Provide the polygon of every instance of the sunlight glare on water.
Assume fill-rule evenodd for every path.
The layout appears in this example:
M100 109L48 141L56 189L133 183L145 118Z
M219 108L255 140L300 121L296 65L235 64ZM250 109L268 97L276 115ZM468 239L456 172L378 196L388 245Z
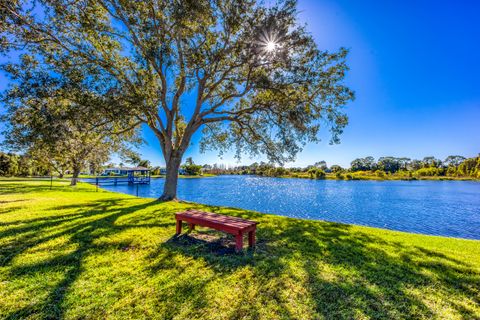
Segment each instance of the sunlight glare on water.
M220 176L209 178L179 179L178 197L185 200L212 205L227 206L298 218L333 221L419 233L476 239L480 239L480 183L467 181L348 181L270 178L251 176ZM159 197L162 192L164 179L152 179L151 185L139 185L139 196L153 198ZM102 187L108 190L136 195L136 186L116 185Z

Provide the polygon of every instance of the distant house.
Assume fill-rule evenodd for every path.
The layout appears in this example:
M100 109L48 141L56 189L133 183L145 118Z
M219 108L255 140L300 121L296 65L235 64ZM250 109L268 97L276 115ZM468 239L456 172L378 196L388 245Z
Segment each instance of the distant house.
M138 166L136 167L118 167L108 168L103 171L102 176L110 176L106 179L110 181L113 180L114 184L128 182L128 184L150 184L150 169L144 167ZM122 176L127 176L127 179L126 179ZM109 177L113 175L115 177ZM98 177L97 182L98 184Z
M136 172L144 173L149 172L149 169L145 167L111 167L113 168L108 168L103 171L102 175L128 175L133 173Z
M160 168L160 175L166 175L166 168ZM179 173L180 175L184 175L186 174L186 170L182 168L179 169Z

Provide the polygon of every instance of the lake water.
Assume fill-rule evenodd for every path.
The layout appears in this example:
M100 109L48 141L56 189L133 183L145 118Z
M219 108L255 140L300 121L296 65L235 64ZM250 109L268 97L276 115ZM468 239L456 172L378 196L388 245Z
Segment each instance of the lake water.
M304 219L324 220L426 234L475 239L480 239L480 183L465 181L347 181L271 178L251 176L238 176L234 175L203 178L179 179L178 197L185 200L212 205L227 206ZM152 179L151 185L138 185L139 197L155 198L161 196L164 179ZM101 188L113 191L136 195L137 186L121 185L106 185Z

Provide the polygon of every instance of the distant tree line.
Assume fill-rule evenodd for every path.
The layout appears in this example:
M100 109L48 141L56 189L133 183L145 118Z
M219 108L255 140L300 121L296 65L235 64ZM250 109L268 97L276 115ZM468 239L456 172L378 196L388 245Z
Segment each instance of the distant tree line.
M37 176L44 175L48 174L49 170L44 164L37 161L28 156L22 155L18 155L14 153L8 153L0 152L0 176Z
M363 171L373 171L382 174L412 173L418 176L440 176L463 177L480 178L480 155L473 158L468 158L458 155L450 155L443 161L432 156L424 157L422 160L412 159L404 157L399 158L395 157L380 157L377 162L373 157L357 158L351 162L350 171L354 172Z
M329 175L339 179L384 178L390 177L410 179L428 177L472 178L476 179L480 178L480 155L472 158L467 158L457 155L450 155L443 161L432 156L424 157L422 160L412 159L404 157L381 157L377 160L370 156L363 158L354 159L351 163L350 168L343 168L338 165L332 165L329 167L325 161L319 161L311 165L304 167L294 167L288 168L276 166L272 163L260 162L256 162L249 165L245 165L226 168L225 165L204 165L202 171L217 174L249 174L263 176L278 177L285 176L321 179L325 178Z
M332 177L339 179L388 178L410 179L428 177L443 177L480 179L480 156L469 158L457 155L452 155L443 160L429 156L419 160L402 157L381 157L376 161L372 156L352 160L350 168L344 168L338 165L328 166L324 160L305 167L292 167L288 168L265 162L257 162L247 165L228 167L224 164L203 165L195 164L191 157L187 158L185 162L181 167L187 175L198 175L202 173L221 174L244 174L274 177L290 176L317 179ZM71 166L62 165L62 162L46 157L42 158L37 155L8 153L0 152L0 176L43 176L53 174L63 177L64 174L73 172ZM127 149L122 155L122 160L129 164L136 166L142 166L151 169L153 175L161 175L161 167L157 166L153 167L149 160L142 159L139 154ZM81 172L93 174L102 173L105 163L96 159L82 163ZM112 163L105 166L113 166Z
M182 165L182 167L185 171L185 174L188 175L200 175L202 170L202 166L194 163L192 157L187 157L184 165Z
M4 152L0 151L0 176L9 177L23 177L42 176L55 175L61 178L66 174L73 174L73 167L61 161L55 161L51 156L37 157L40 155L22 154L18 154L11 152ZM118 165L121 167L128 165L150 168L152 175L160 175L162 167L158 166L152 166L150 161L146 159L142 159L138 153L129 149L125 149L120 155L122 162ZM79 170L83 173L95 175L102 173L106 167L115 167L116 165L112 163L107 163L104 158L91 158L90 161L83 162ZM188 157L185 162L181 167L186 175L200 175L203 170L203 166L194 163L192 158Z
M57 162L49 158L43 158L27 154L18 154L10 152L0 152L0 176L11 177L23 177L42 176L55 175L61 178L66 174L73 174L73 168L61 162ZM99 163L95 161L97 159L92 159L92 161L83 163L80 169L81 172L95 174L103 171L103 163Z

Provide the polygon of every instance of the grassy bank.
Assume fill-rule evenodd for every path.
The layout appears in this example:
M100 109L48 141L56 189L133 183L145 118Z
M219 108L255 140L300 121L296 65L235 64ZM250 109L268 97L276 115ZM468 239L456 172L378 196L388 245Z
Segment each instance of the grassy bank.
M15 319L65 318L70 319L86 318L231 319L271 319L282 318L315 319L417 318L468 319L480 318L480 242L419 235L333 223L301 220L220 207L204 208L211 211L253 219L259 221L257 250L234 255L232 238L204 229L187 236L173 237L175 230L173 212L201 205L181 203L162 203L104 191L96 193L94 187L84 184L71 188L67 182L55 181L51 192L47 181L26 182L7 180L0 182L0 318Z
M480 181L479 179L468 177L439 176L413 176L393 174L388 174L381 176L379 176L373 173L363 172L353 172L349 173L342 173L341 175L337 175L332 173L327 173L324 178L330 180L373 180L377 181L394 180L401 180L405 181L418 180L445 181ZM306 172L302 172L298 173L278 176L284 178L293 178L312 179L316 179Z

